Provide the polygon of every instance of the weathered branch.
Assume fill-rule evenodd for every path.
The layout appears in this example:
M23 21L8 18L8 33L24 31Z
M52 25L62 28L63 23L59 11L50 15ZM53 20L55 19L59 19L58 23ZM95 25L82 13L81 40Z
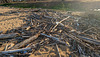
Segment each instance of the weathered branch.
M2 34L0 35L0 39L4 39L11 38L15 37L19 35L18 33L13 33L11 34Z
M24 48L20 49L12 50L5 51L1 51L0 54L6 54L18 52L27 51L32 49L30 48Z
M40 34L49 38L53 40L57 43L59 43L67 46L69 45L64 42L59 40L58 38L54 37L41 33Z
M58 56L59 57L61 57L61 54L60 56L58 45L56 43L56 47L58 54L57 52Z
M68 19L69 18L71 17L69 16L66 18L65 18L55 25L51 31L52 33L54 29L62 22Z
M28 44L34 40L37 39L40 34L39 33L31 37L30 38L23 41L17 44L12 48L15 49L16 49L24 46Z
M96 45L100 45L100 41L98 40L87 38L88 37L76 36L79 38L89 43L96 44Z

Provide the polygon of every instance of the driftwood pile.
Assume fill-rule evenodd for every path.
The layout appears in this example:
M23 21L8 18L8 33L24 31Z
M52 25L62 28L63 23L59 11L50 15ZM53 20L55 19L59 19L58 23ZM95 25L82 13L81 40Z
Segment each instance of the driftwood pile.
M0 38L0 56L24 56L28 57L28 56L33 54L37 51L42 47L47 46L55 46L57 50L56 53L58 54L53 57L61 57L63 56L59 53L62 51L59 51L59 45L61 45L60 47L64 46L70 49L71 54L70 52L69 56L74 57L76 56L81 57L99 57L100 55L100 28L98 26L100 25L95 25L95 23L99 23L98 21L93 19L93 20L89 18L83 18L79 16L75 16L71 15L71 12L58 12L50 10L36 9L37 10L32 10L22 11L25 12L30 12L30 14L23 20L26 21L26 24L22 25L23 26L9 31L7 31L4 35L1 31ZM72 54L76 54L75 56ZM62 48L65 49L67 48Z

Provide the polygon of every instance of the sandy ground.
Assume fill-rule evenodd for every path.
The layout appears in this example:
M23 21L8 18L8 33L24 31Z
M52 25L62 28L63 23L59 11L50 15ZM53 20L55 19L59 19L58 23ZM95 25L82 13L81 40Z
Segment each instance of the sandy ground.
M0 7L0 31L3 31L4 33L8 30L14 29L18 27L22 27L20 26L26 23L24 20L26 17L24 16L28 15L28 14L24 12L25 13L16 12L21 9L8 8L4 7ZM57 54L56 46L43 46L45 47L38 49L40 50L29 56L30 57L58 57ZM59 52L61 56L62 57L69 57L69 54L72 52L70 52L68 47L64 46L58 46L59 48ZM63 48L62 49L62 47L63 47Z
M24 13L25 14L17 12L18 9L8 8L4 7L0 7L0 31L6 32L8 30L15 29L13 28L19 27L23 24L24 24L26 23L22 20L26 17L19 17L22 15L27 15Z
M7 30L16 29L18 27L20 27L27 22L24 21L25 18L26 20L26 16L29 15L29 11L28 13L26 12L19 12L19 10L26 10L24 9L18 9L12 8L0 7L0 31L6 32ZM57 52L56 48L57 49L55 45L50 45L52 46L47 45L49 46L44 46L42 47L37 51L33 54L32 54L28 57L78 57L78 55L75 55L77 54L75 53L79 51L74 51L73 52L70 50L71 49L67 47L62 45L58 45L59 54L62 56L58 56ZM80 13L81 12L72 12L72 15L76 15L80 16L82 13L83 18L84 16L84 12ZM84 57L82 54L81 57ZM4 48L6 46L5 44ZM89 55L88 57L90 57ZM86 14L85 15L86 17Z

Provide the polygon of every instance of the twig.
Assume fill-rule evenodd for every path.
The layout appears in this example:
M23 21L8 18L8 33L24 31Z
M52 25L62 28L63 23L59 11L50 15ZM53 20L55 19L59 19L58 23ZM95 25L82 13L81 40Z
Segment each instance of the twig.
M58 45L56 43L56 48L58 53L58 57L61 57L61 54L60 56Z
M78 49L80 54L83 53L81 54L85 54L81 47L78 45Z
M36 10L31 10L31 12L39 12L41 10L39 9L34 9Z
M89 30L95 28L93 27L91 28L90 28L86 30L85 30L81 33L84 33Z
M46 16L44 14L45 19L46 18L52 19L54 17Z
M9 47L8 45L8 50L14 46L15 44L14 43L10 43Z
M31 28L31 27L30 26L25 29L28 30Z
M32 18L31 20L31 25L33 25Z
M31 36L22 36L22 38L29 38Z
M8 43L5 48L5 51L7 51L8 47Z

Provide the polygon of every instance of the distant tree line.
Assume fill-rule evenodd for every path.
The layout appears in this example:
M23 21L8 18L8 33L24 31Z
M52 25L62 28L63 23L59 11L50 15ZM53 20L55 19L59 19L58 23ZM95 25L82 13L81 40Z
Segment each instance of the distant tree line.
M30 1L43 1L41 0L0 0L0 3L5 3L14 2L18 2L27 1L25 2Z
M18 2L27 1L25 2L32 1L56 1L54 0L0 0L0 3L5 3L14 2ZM59 1L66 1L64 0L56 0Z

